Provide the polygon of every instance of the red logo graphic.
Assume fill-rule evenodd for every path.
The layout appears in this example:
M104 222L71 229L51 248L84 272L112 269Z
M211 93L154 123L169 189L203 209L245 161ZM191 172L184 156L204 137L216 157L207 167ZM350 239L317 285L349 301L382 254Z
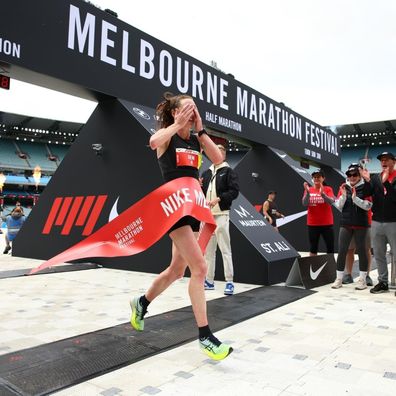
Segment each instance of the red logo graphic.
M91 234L97 221L105 202L107 198L107 195L99 195L98 197L94 196L89 196L85 197L81 196L73 197L57 197L54 201L41 234L49 234L53 226L63 226L61 233L61 235L69 235L73 226L85 226L81 235L86 236Z

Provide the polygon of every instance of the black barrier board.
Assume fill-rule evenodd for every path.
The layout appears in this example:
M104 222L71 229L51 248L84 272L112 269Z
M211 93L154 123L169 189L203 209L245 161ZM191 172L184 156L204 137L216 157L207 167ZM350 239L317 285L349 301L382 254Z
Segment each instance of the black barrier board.
M81 0L66 1L62 0L14 0L4 3L0 15L0 66L13 78L90 99L96 99L110 96L154 107L159 101L164 91L179 92L191 95L198 104L204 124L215 129L241 138L281 149L307 159L340 168L340 142L336 134L233 78L191 57L90 4Z
M275 230L241 193L233 202L230 212L230 220L260 253L268 262L276 261L300 256L298 253L280 233Z
M323 255L300 257L296 259L286 281L286 286L302 286L308 289L310 289L332 283L335 279L336 273L336 264L333 253Z

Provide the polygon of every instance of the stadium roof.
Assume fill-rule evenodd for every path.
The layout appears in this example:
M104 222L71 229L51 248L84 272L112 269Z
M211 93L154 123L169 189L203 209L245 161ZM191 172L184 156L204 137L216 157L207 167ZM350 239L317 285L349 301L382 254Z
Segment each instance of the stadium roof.
M64 121L59 121L51 119L40 118L29 116L10 113L4 112L0 112L0 124L3 124L7 126L17 126L26 128L43 130L56 131L60 131L70 133L78 133L84 124L74 122Z
M18 136L23 136L39 140L42 139L47 139L53 135L61 135L63 141L71 143L78 134L80 130L84 125L80 123L42 118L4 112L0 112L0 135L11 138Z
M333 126L329 128L336 132L341 138L342 145L352 144L356 144L361 146L376 145L396 144L396 120L389 120L387 121L381 121Z
M32 137L48 139L48 135L56 132L65 136L64 139L71 143L85 124L80 123L42 118L5 112L0 111L0 133L10 137L20 135L28 135ZM342 147L349 146L360 146L396 144L396 120L385 120L372 122L330 126L329 128L340 136Z

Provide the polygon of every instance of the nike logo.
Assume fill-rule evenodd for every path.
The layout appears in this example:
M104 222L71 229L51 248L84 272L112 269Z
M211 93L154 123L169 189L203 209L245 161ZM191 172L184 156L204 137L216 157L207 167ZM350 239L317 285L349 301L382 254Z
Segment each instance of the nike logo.
M111 222L114 218L118 217L119 214L118 213L117 206L119 198L120 197L118 197L113 206L109 215L109 217L108 221Z
M286 154L281 154L278 152L275 153L279 156L279 157L284 158L288 155Z
M316 280L323 269L326 265L327 264L327 260L320 268L315 271L312 270L312 264L310 267L310 275L312 280Z
M308 173L306 171L302 169L292 165L292 168L296 171L300 173L304 173L304 174Z
M280 227L301 217L305 216L307 214L307 210L301 212L286 216L283 218L278 218L277 221L277 227Z

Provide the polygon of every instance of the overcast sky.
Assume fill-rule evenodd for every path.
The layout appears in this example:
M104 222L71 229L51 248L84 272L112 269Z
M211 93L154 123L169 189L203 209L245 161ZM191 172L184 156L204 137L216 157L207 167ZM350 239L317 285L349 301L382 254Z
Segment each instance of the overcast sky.
M120 19L207 64L213 59L221 70L234 75L236 79L277 101L282 102L300 114L324 126L396 119L396 0L229 0L169 1L147 0L140 2L125 0L91 0L102 9L109 8L117 12ZM38 88L13 80L10 91L0 90L0 110L34 116L81 122L85 122L95 107L95 103L56 93L42 94ZM37 95L48 98L46 103L37 100Z

